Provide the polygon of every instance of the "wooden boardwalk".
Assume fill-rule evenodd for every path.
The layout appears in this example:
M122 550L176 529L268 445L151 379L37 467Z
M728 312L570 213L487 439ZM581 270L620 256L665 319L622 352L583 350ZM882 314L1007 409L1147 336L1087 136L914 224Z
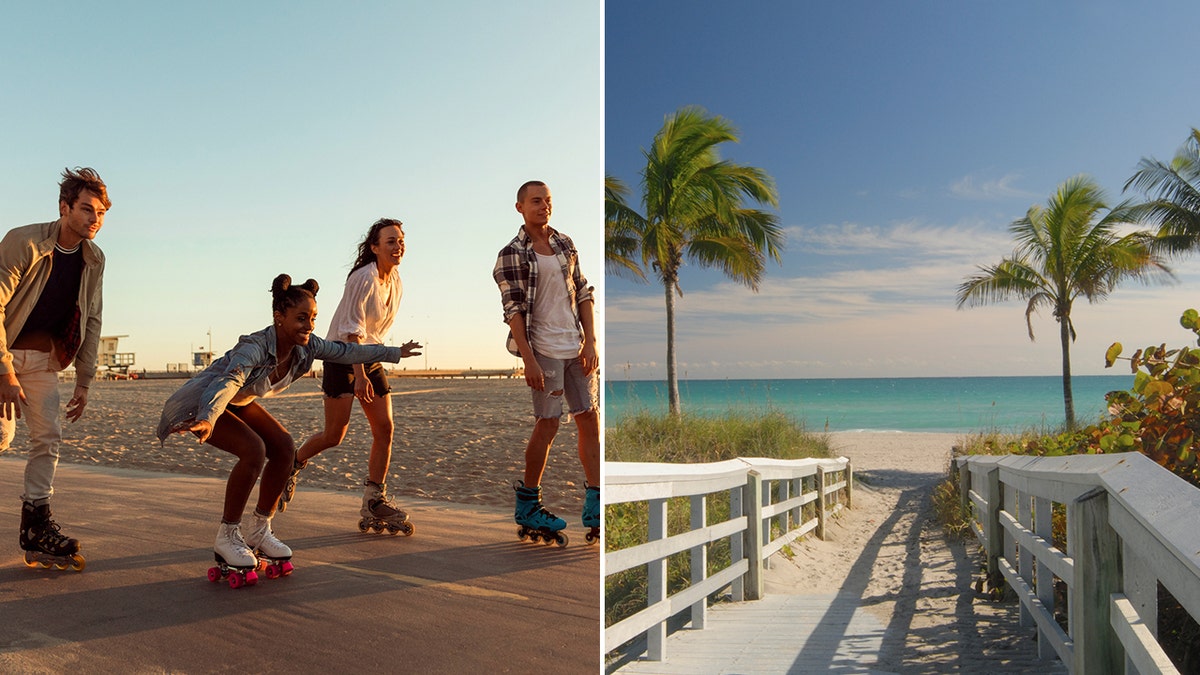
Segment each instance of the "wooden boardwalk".
M878 661L886 628L877 617L860 607L858 599L848 594L812 595L777 595L767 596L759 601L718 605L710 611L706 630L679 630L667 639L668 660L663 662L637 661L621 667L617 672L630 675L641 674L678 675L753 673L884 673L870 667Z

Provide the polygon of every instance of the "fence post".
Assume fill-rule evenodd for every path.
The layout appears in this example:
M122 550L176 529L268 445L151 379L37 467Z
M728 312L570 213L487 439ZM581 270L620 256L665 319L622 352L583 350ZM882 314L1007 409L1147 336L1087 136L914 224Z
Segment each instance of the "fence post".
M741 486L729 490L730 518L738 514L745 514L746 486ZM746 557L745 551L747 538L741 533L737 533L733 536L729 537L731 564L735 564ZM740 602L745 600L745 583L736 583L731 583L731 595L733 601Z
M690 568L691 584L696 587L703 582L707 574L707 544L701 544L690 550ZM706 528L706 495L692 495L690 502L690 527L692 531ZM703 596L691 606L691 624L693 629L704 629L706 622L707 598Z
M846 495L846 508L853 508L853 476L852 463L848 460L845 467Z
M1104 488L1097 487L1075 499L1069 511L1067 524L1075 550L1068 552L1074 561L1074 580L1069 599L1070 634L1074 642L1074 673L1114 674L1124 672L1125 654L1120 642L1110 631L1111 594L1121 591L1122 569L1119 538L1108 523L1108 494Z
M745 551L749 564L745 582L745 600L762 599L764 592L763 565L763 483L761 474L751 469L747 475L743 504L748 521L745 533L746 542Z
M959 474L959 492L961 513L965 517L971 515L971 503L970 499L971 479L970 462L965 458L960 457L955 459Z
M823 541L826 539L826 521L827 513L825 489L826 483L825 472L823 467L818 465L816 469L816 478L818 499L817 502L817 517L818 521L816 530L816 534L819 539Z
M647 564L647 605L652 606L665 601L667 596L667 558L663 557ZM667 499L652 499L647 502L649 507L648 530L648 541L665 539L667 535ZM665 659L665 650L667 626L665 620L648 629L646 633L647 639L647 657L653 661L661 661Z
M999 568L998 560L1003 553L1003 530L1000 524L999 516L1003 503L1001 486L998 467L992 467L987 474L987 513L985 519L985 531L987 542L987 570L989 582L994 588L1002 578Z

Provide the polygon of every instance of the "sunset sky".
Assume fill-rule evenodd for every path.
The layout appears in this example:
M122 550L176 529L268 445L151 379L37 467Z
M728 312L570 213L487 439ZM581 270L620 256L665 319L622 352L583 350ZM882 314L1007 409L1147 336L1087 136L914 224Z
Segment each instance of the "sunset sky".
M126 335L120 349L138 354L135 368L163 369L209 343L221 354L242 335L270 324L270 282L280 272L320 281L318 334L325 335L358 243L374 219L392 217L404 221L408 254L399 268L406 290L391 338L396 345L412 338L428 345L427 357L404 361L408 367L512 367L516 361L505 351L499 294L490 276L496 253L522 224L514 206L517 186L533 177L550 183L556 208L553 224L577 239L585 272L600 280L602 269L600 215L602 207L602 16L600 3L387 2L301 2L109 3L16 3L6 6L0 26L0 230L57 218L57 182L64 167L93 166L107 182L114 204L96 241L106 253L104 335Z

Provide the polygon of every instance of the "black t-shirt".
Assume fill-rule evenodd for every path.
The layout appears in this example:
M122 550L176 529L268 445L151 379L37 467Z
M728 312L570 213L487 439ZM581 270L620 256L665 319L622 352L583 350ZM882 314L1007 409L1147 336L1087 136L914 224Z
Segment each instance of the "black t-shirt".
M42 333L61 338L75 313L84 264L81 244L71 251L67 251L56 245L53 255L51 271L47 283L24 325L20 334L33 333Z

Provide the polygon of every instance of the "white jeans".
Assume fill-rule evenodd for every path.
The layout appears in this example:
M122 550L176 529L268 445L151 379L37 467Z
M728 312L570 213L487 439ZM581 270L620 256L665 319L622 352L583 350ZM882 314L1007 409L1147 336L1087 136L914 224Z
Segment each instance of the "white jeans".
M47 352L17 349L12 351L14 370L27 400L20 408L30 435L30 449L25 471L24 500L36 503L48 500L53 493L52 485L58 461L61 440L60 401L58 382L58 362ZM7 419L0 413L0 452L7 450L15 435L15 419Z

